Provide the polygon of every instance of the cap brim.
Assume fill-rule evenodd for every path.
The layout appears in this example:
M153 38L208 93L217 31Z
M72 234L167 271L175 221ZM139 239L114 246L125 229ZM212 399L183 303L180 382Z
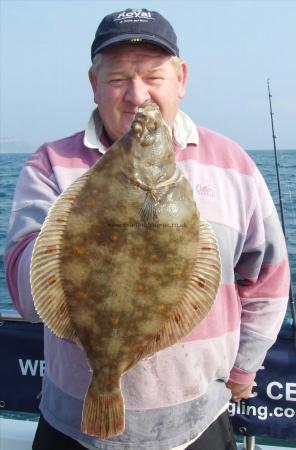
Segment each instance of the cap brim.
M106 41L102 44L92 50L92 60L95 55L104 50L108 48L114 47L121 44L129 43L134 44L145 43L149 43L158 46L166 51L170 54L175 56L179 56L178 54L178 50L169 45L166 41L163 40L158 37L149 35L141 34L125 34L127 35L112 38Z

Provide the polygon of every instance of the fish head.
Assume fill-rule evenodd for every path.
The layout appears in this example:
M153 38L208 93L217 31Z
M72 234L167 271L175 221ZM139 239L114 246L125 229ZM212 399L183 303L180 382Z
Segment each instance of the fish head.
M166 135L171 136L171 130L162 117L159 107L157 104L147 99L142 105L138 107L135 118L132 123L131 128L134 138L139 141L140 145L145 147L151 145L162 138Z
M164 120L157 104L149 100L138 107L135 117L131 125L131 129L127 134L125 140L127 144L126 149L126 156L129 160L129 171L132 172L132 177L140 181L144 184L155 187L166 179L171 177L174 172L176 163L171 130Z

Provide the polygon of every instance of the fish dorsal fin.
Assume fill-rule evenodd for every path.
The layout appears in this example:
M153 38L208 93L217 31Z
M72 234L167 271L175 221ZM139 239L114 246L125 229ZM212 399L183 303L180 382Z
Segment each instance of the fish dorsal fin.
M51 207L42 227L33 249L30 271L30 276L31 286L35 309L42 320L58 337L73 339L77 338L71 321L62 283L60 263L60 258L64 232L73 203L88 179L90 175L90 169L88 171L71 184L67 190L62 193Z
M152 354L176 343L190 333L206 316L209 312L215 300L221 279L221 266L219 249L215 235L210 224L201 220L200 225L199 239L196 251L196 258L192 274L186 289L167 320L150 341L142 350L139 355L136 362L148 355Z

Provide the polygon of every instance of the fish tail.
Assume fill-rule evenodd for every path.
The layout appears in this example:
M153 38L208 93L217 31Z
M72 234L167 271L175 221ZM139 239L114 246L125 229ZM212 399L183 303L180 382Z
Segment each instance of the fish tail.
M84 403L81 428L82 432L97 437L102 440L106 440L111 437L120 434L124 431L124 407L123 398L120 389L109 393L109 392L101 394L97 390L94 383L92 382L88 390Z

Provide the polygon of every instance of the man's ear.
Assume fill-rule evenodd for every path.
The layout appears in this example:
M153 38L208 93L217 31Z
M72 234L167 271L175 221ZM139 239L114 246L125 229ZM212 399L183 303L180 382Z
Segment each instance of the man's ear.
M179 89L178 87L179 98L181 98L185 96L186 89L186 85L188 72L188 66L187 64L183 59L180 64L180 68L178 72L178 77Z
M89 80L90 82L92 87L93 93L95 93L97 86L97 79L93 72L92 73L91 68L88 73Z

